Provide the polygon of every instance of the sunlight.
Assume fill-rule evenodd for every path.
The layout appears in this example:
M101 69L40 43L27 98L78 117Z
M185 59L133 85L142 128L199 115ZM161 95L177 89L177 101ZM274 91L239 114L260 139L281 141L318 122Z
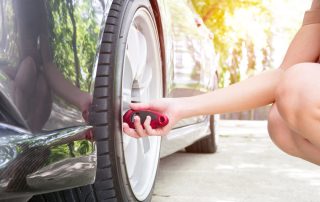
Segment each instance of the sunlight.
M192 0L193 4L208 27L212 32L214 36L213 42L219 57L219 75L221 87L237 82L265 70L279 67L285 54L290 42L301 25L303 18L304 12L310 8L311 4L311 0L265 0L255 1L251 0L221 1L216 1Z
M273 12L272 14L275 20L274 33L274 38L273 42L274 50L273 59L274 63L273 64L275 68L280 64L285 54L290 42L294 36L294 35L301 25L303 18L304 12L309 9L312 1L310 0L306 0L302 2L301 0L281 0L283 1L276 0L272 0L272 3L270 4L270 8Z
M264 1L271 15L270 19L266 19L264 15L259 13L259 11L256 7L246 8L241 8L235 11L233 16L228 16L226 23L230 26L237 32L232 33L230 40L234 42L238 40L238 38L249 38L253 41L255 48L256 60L257 62L255 68L256 72L259 72L263 70L263 63L262 65L263 56L261 51L263 47L268 46L268 36L265 30L268 20L272 20L272 24L270 32L272 32L272 44L273 51L271 59L272 61L270 68L277 68L280 64L288 47L290 42L301 25L303 17L305 11L308 10L311 4L311 0L307 0L302 3L300 0L281 0L283 1L275 0ZM245 53L243 59L239 66L240 70L241 78L245 78L250 75L246 75L246 71L248 64L248 57Z

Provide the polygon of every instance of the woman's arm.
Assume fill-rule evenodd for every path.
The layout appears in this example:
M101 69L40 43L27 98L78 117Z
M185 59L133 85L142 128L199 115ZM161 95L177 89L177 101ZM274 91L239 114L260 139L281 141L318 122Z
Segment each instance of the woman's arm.
M275 98L275 90L280 80L284 70L280 69L275 70L267 71L257 76L248 79L225 88L216 90L212 92L205 94L191 97L183 98L179 98L180 100L179 108L183 109L185 110L180 110L181 115L182 118L186 118L192 116L211 114L217 114L242 111L270 104L274 102Z
M310 10L320 9L320 1L318 0L313 0L312 5Z
M129 135L137 138L146 136L151 134L154 135L160 135L167 134L172 127L181 119L201 115L215 114L246 110L257 107L269 104L274 102L275 94L275 89L279 82L284 71L283 69L275 69L277 70L268 71L256 76L223 89L219 89L209 93L191 97L171 98L155 100L148 104L142 103L137 103L131 104L131 108L135 110L141 110L145 109L157 111L167 115L169 119L169 124L163 128L153 129L150 126L150 118L147 118L144 124L145 130L141 127L139 117L135 117L135 122L134 120L136 130L130 129L127 124L124 124L124 131Z
M320 5L319 0L313 0L310 10L305 13L303 24L292 41L288 49L284 59L280 67L284 69L288 68L295 64L299 63L308 62L318 62L319 57L320 53L320 39L319 35L320 31Z

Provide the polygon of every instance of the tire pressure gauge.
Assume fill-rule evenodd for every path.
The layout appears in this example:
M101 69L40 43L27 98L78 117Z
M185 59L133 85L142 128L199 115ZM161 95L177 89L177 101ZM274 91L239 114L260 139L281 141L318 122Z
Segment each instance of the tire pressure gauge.
M166 126L169 122L169 120L167 116L150 110L130 110L126 112L123 117L123 121L129 125L129 127L134 129L135 128L134 123L134 118L135 116L139 116L140 117L140 121L143 127L144 128L143 124L148 116L152 117L151 118L151 120L150 124L153 129Z

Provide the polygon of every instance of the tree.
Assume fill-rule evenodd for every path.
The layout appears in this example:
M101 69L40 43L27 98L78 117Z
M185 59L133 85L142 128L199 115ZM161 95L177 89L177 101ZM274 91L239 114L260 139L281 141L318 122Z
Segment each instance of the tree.
M64 74L67 79L71 80L74 84L82 90L87 91L90 89L92 80L92 70L96 56L100 34L102 18L101 16L96 16L99 14L97 10L103 13L104 6L101 6L102 1L98 0L55 0L49 1L48 5L51 10L50 20L51 24L50 25L52 46L54 58L59 70Z
M261 1L257 0L226 0L222 1L216 0L191 0L196 10L202 18L204 22L214 35L213 43L220 59L219 64L219 75L220 81L219 85L223 86L237 82L248 75L253 74L258 66L258 62L264 69L269 65L272 48L271 43L272 39L271 24L272 19L268 6ZM259 23L260 34L265 36L262 37L265 43L257 43L258 39L255 36L256 33L245 32L235 23L246 14L246 20L251 17L250 21L254 22L255 21Z
M73 30L72 39L72 45L73 49L74 61L76 76L76 85L79 89L80 87L80 72L79 61L77 43L77 27L75 18L74 13L74 2L71 0L66 0L66 4L67 6L68 12L72 25L72 32Z

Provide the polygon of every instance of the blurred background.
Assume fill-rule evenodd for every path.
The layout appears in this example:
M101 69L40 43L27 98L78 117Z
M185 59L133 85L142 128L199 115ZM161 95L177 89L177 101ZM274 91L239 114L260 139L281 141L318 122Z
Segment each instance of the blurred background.
M290 42L301 25L304 12L311 6L311 0L222 0L190 0L201 18L213 34L213 42L217 54L219 66L219 86L224 87L259 73L259 72L270 69L278 68L281 63ZM259 120L263 120L267 119L268 111L270 106L239 113L226 114L221 116L222 119Z

